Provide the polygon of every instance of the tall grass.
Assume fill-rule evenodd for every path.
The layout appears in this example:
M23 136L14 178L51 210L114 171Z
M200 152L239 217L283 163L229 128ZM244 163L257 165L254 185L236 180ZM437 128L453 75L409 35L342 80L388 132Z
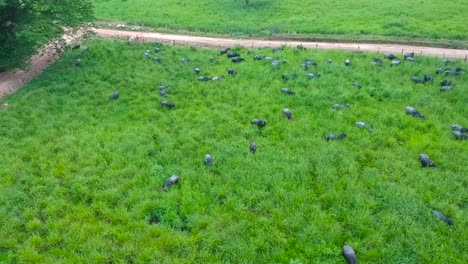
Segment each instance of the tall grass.
M254 62L245 49L236 48L248 61L234 65L215 50L168 46L158 55L163 61L158 64L142 56L145 50L154 48L149 44L132 45L116 41L92 40L86 43L90 51L81 56L78 51L70 51L31 84L1 101L0 126L0 263L104 263L342 263L341 248L343 244L352 245L362 263L464 263L466 259L467 175L466 142L455 140L450 133L450 124L468 125L466 74L454 79L454 91L439 93L438 82L444 77L438 76L433 84L417 85L410 81L411 76L433 73L441 64L439 59L418 57L416 63L404 63L397 67L377 67L369 64L375 54L307 50L296 53L290 49L274 54L269 50L254 50L253 54L276 55L288 62L275 70L267 60ZM320 79L308 80L300 66L303 59L313 57L320 65L307 72L323 74ZM163 109L156 85L170 85L167 99L178 106L174 109ZM203 76L225 75L225 79L218 82L199 83L191 70L200 66ZM427 154L440 166L423 170L417 159L420 152ZM181 182L167 193L162 190L163 182L174 173L181 177ZM455 220L455 226L451 228L430 214L436 208ZM403 112L408 104L426 114L426 119L411 118ZM265 118L268 123L262 133L249 123L252 118ZM347 132L348 138L335 142L326 142L325 134ZM365 121L374 128L373 134L354 126L354 121ZM294 113L296 120L290 121L282 116L281 109L286 107ZM216 164L208 167L203 164L203 155L211 153ZM296 95L288 96L278 92L283 86L296 90ZM339 110L330 109L334 103L349 103L351 108ZM298 73L298 78L287 81L281 79L282 73ZM257 154L248 153L250 141L257 141ZM236 68L239 74L233 78L225 73L228 68ZM108 99L114 90L120 91L120 99L113 101ZM348 57L353 61L348 69L342 62ZM350 84L359 81L363 88L359 91ZM152 216L161 220L156 224L148 224ZM73 61L81 57L81 67L75 67ZM180 58L190 58L188 63L180 62ZM333 58L335 63L327 64L327 58Z
M404 38L467 40L468 23L465 17L468 12L468 5L465 0L443 1L430 0L425 2L400 0L394 1L376 0L372 1L354 0L323 1L273 0L252 0L247 6L244 1L226 0L180 1L164 0L135 0L131 1L113 0L94 0L96 16L101 19L117 21L125 21L135 24L143 24L147 26L177 30L183 30L234 34L239 33L255 36L263 36L271 34L292 35L305 35L316 34L341 35L345 38L353 38L363 35L370 39L382 36L390 36Z

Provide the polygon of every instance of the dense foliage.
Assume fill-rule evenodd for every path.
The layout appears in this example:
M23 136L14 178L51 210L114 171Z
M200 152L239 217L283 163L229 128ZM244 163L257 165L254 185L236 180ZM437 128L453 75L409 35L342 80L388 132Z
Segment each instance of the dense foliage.
M170 46L163 46L158 54L153 45L94 40L84 44L90 51L71 50L28 86L0 101L0 262L13 263L344 263L340 246L347 244L353 246L361 263L467 263L466 239L468 235L466 141L455 140L450 131L451 124L468 125L467 73L453 78L453 91L439 92L439 82L447 77L433 74L436 67L445 67L438 58L416 57L416 62L406 62L392 68L386 59L382 67L371 65L373 54L307 50L296 52L290 49L274 53L269 49L255 50L249 56L246 49L234 49L247 59L239 64L232 63L217 50ZM192 70L198 66L204 76L226 75L219 81L199 82ZM422 168L417 157L423 151L437 163L437 168ZM252 61L256 53L288 61L275 69L269 60ZM425 84L414 84L409 78L423 74L435 75L436 81ZM161 185L173 174L180 175L180 183L165 193ZM450 227L432 215L431 210L439 210L456 222ZM416 118L405 114L407 104L417 108L426 118ZM249 121L255 118L264 118L268 123L261 133ZM325 141L326 133L348 133L342 141ZM314 58L318 64L305 71L300 67L305 58ZM170 85L167 99L159 96L158 85ZM296 118L291 121L283 117L280 110L288 107ZM205 166L202 160L207 152L213 155L214 166ZM372 126L373 132L355 126L355 121L364 121ZM330 107L337 102L351 104L347 109L335 110ZM175 109L161 108L162 99L177 104ZM161 59L160 64L143 56L146 50ZM249 144L252 140L257 142L257 154L249 154ZM282 80L282 73L297 73L297 78ZM225 74L228 68L236 68L238 73L234 78ZM295 96L281 93L283 86L295 90ZM306 79L306 73L321 73L320 79ZM118 100L108 100L115 90L121 92ZM343 61L351 58L351 67L345 67ZM361 90L353 87L352 82L360 82ZM76 59L81 59L80 67L75 66ZM335 61L327 65L327 58Z
M24 66L26 61L36 50L41 45L60 34L63 26L74 26L90 19L92 15L92 4L87 0L0 0L0 71L2 70Z

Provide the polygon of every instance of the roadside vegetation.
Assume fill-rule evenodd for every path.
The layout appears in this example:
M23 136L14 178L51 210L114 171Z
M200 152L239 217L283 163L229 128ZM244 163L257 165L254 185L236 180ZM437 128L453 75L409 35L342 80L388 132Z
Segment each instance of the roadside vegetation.
M406 62L392 68L386 59L381 68L370 63L377 54L287 49L274 53L269 49L254 50L249 56L246 49L234 48L247 60L236 65L216 50L162 45L160 53L153 51L158 46L114 41L90 40L76 50L70 50L39 77L16 93L0 100L0 263L100 263L105 262L142 263L344 263L340 248L345 244L352 245L361 263L462 263L466 262L467 212L466 141L455 140L449 131L452 124L468 125L467 73L453 78L453 91L440 92L438 83L447 77L433 74L436 67L445 67L440 59L416 57L416 62ZM276 69L269 60L253 61L252 55L275 56L287 61ZM420 153L427 153L439 166L422 169L417 157ZM197 66L203 76L225 75L220 81L199 82L193 71ZM435 75L435 81L416 85L409 78L424 74ZM180 175L180 182L165 193L162 186L171 175ZM449 226L432 215L432 210L438 210L454 220L455 226ZM425 119L405 115L405 108L409 104L425 114ZM347 133L348 137L340 141L325 141L326 133ZM264 118L268 123L262 131L249 123L253 118ZM306 58L313 58L319 65L306 71L300 67ZM354 126L357 120L371 124L373 132ZM280 111L288 107L294 115L294 120L285 119ZM157 88L161 85L169 85L167 98L162 98ZM213 156L214 164L207 167L202 160L207 152ZM143 56L146 49L161 59L160 63ZM164 99L176 104L174 109L163 108L160 104ZM349 108L337 110L330 108L335 103L350 104ZM257 154L249 153L249 143L257 142ZM287 87L295 91L294 95L282 94L279 89ZM306 73L320 73L320 79L306 79ZM283 81L283 73L296 73L297 77ZM229 68L237 69L236 77L226 75ZM114 91L120 91L118 100L109 100ZM353 88L352 82L359 82L362 89ZM343 63L348 57L352 61L349 68Z
M468 6L464 0L444 1L431 0L422 2L401 0L391 1L377 0L373 1L351 0L326 1L270 0L252 0L247 4L240 0L203 0L199 1L145 0L124 1L120 0L93 0L96 17L100 19L121 22L128 22L135 25L142 25L168 31L185 30L191 32L203 32L204 34L221 33L259 37L270 36L300 38L313 38L350 41L357 40L366 41L381 41L390 42L394 41L424 43L444 41L446 46L453 42L467 41L468 37L468 23L465 17L468 12Z

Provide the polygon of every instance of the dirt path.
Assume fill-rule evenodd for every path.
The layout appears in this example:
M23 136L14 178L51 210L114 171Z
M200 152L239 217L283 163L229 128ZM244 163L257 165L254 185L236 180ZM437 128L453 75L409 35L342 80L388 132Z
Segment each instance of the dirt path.
M434 56L443 58L460 59L466 60L468 56L468 50L427 47L405 45L387 44L344 43L295 41L273 40L243 39L229 39L205 37L171 34L166 34L151 32L138 32L99 28L101 29L93 29L98 37L123 39L140 42L158 42L182 45L187 45L219 48L224 47L228 47L237 45L247 47L278 47L284 45L295 47L300 44L307 48L328 49L355 51L364 51L384 53L393 53L397 54L413 52L419 55L430 56ZM59 58L51 43L45 47L36 55L32 57L30 66L27 70L0 73L0 98L17 90L40 74L48 65ZM69 44L75 41L79 36L65 37L65 42Z

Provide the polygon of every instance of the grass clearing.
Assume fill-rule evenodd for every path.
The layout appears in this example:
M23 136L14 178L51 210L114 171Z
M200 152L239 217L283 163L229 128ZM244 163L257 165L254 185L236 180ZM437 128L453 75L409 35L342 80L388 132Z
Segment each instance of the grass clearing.
M402 41L406 38L412 39L464 41L468 39L467 31L468 25L465 15L468 11L468 4L463 0L457 0L446 2L432 0L423 2L398 0L394 1L385 1L381 0L371 1L354 0L322 1L272 0L252 0L247 6L243 1L225 0L181 1L161 0L157 1L145 0L124 1L120 0L94 0L96 18L114 21L124 21L134 24L142 24L146 26L174 30L185 30L197 32L240 34L252 36L263 36L276 35L294 37L306 36L327 38L332 39L336 36L341 36L341 40L365 39L369 40L380 39L385 36L397 38Z
M307 50L296 53L291 49L273 54L270 50L255 50L249 56L246 49L236 48L248 61L235 65L212 49L164 46L159 64L144 57L145 50L155 48L150 44L132 44L116 41L91 40L86 43L90 51L81 57L81 68L72 64L80 56L78 51L69 51L37 79L16 93L1 100L0 125L0 262L30 262L53 263L90 262L220 263L342 263L341 246L346 243L353 246L362 263L464 263L467 258L467 176L466 141L456 141L450 133L450 124L468 125L467 73L454 78L454 91L440 93L438 84L444 77L437 75L433 84L419 85L411 82L409 77L435 73L434 69L441 66L441 59L417 57L417 61L390 68L388 60L382 68L371 65L373 54ZM174 109L163 109L156 85L170 85L167 99L178 106ZM251 57L256 53L288 60L275 70L267 60L254 62ZM192 71L197 66L205 76L226 75L220 82L199 83ZM427 154L440 166L422 170L417 157L420 152ZM167 192L162 191L163 182L174 173L181 177L181 183ZM435 208L456 221L452 229L431 215ZM413 118L403 112L408 104L426 114L426 119ZM264 118L269 123L261 133L249 123L252 118ZM346 132L349 137L341 141L326 142L325 134ZM319 65L306 72L299 67L305 58L314 58ZM373 127L374 133L355 127L355 121L365 121ZM294 113L295 121L288 121L280 112L286 106ZM205 153L213 154L215 165L207 168L203 163ZM339 110L330 109L334 103L349 103L351 108ZM279 92L285 86L297 91L292 97ZM258 151L254 156L249 151L250 141L257 141ZM284 73L297 73L297 78L285 81L280 76ZM313 80L304 78L307 72L322 74L321 78ZM113 101L108 99L114 90L120 91L120 99ZM226 76L229 68L237 68L238 76ZM359 91L350 84L358 81L364 87ZM344 67L343 60L351 58L352 67ZM153 216L161 221L153 225L148 224ZM190 62L182 63L180 58L189 58ZM335 63L326 64L328 57Z

